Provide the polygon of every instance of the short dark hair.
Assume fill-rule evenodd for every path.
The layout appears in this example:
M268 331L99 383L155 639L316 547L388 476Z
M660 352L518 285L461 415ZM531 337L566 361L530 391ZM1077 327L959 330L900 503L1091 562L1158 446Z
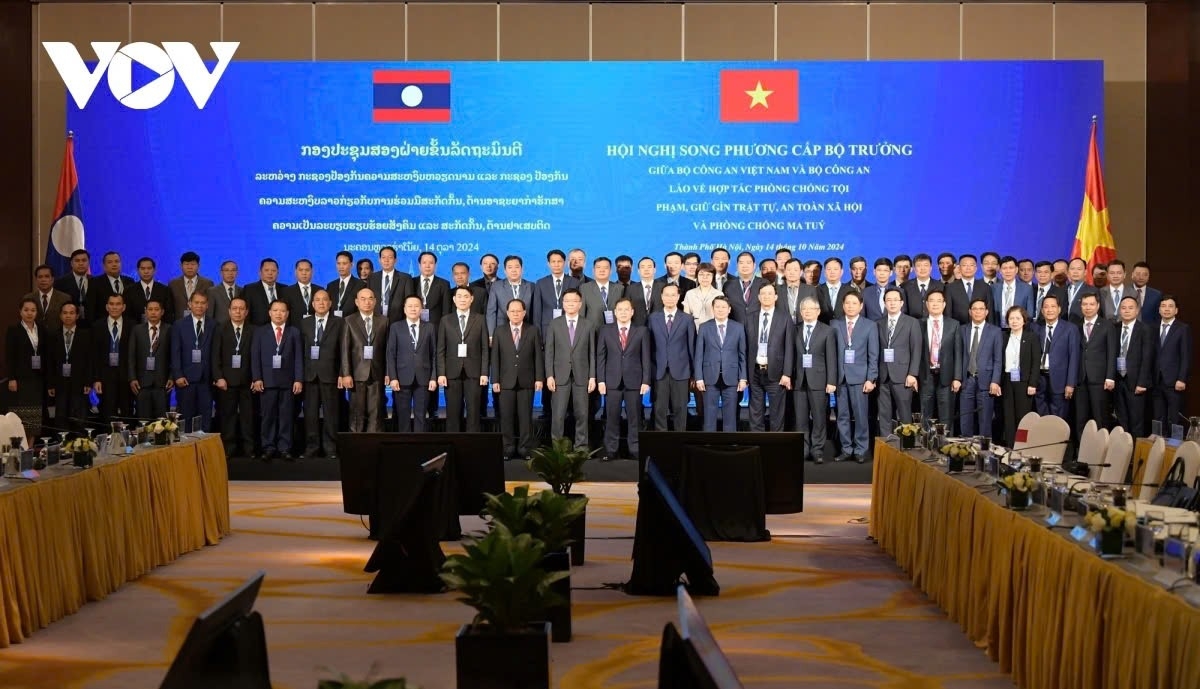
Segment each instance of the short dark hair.
M523 261L522 257L518 255L514 255L510 254L510 255L505 256L503 263L505 267L512 261L516 261L519 266L523 267Z
M149 262L152 267L156 269L156 263L154 259L147 256L143 256L136 261L136 267L140 269L141 265L145 262Z
M392 246L388 245L381 248L378 253L378 257L382 257L385 251L391 251L394 258L398 255L396 249Z
M908 261L911 265L914 261L909 255L905 254L898 254L893 260L893 265L900 263L902 261ZM918 254L918 258L920 257Z
M260 260L260 270L269 263L275 265L278 269L278 262L273 258L267 257Z
M832 263L836 263L839 267L843 267L843 264L840 258L836 257L828 257L825 261L823 265L827 266ZM813 260L812 263L816 263Z
M552 249L546 253L546 260L549 261L552 257L557 256L561 258L565 261L566 259L566 254L562 251L558 249Z
M611 267L612 261L608 257L604 256L600 256L593 259L593 268L600 263L608 263Z
M618 263L627 262L632 265L633 261L632 257L625 255L620 255L616 257L614 262L620 264Z
M353 254L349 251L343 250L336 253L335 259L345 256L353 265L354 259Z
M1111 267L1115 265L1120 266L1122 270L1126 270L1126 264L1122 259L1118 258L1114 258L1113 260L1108 263L1107 267Z
M180 263L194 262L199 263L200 261L200 257L197 252L191 251L186 251L181 255L180 259Z
M34 272L35 278L38 273L44 270L50 271L52 278L53 276L53 269L49 265L45 264L40 264L35 268Z
M982 253L980 257L980 262L990 256L994 258L999 262L1001 257L997 252L988 250Z
M73 259L78 256L82 255L90 259L90 254L87 250L83 249L77 249L71 253L70 258Z
M435 264L437 263L438 259L437 255L433 252L429 251L423 251L418 254L418 264L421 259L427 255L433 258Z
M886 266L890 269L893 268L893 264L891 260L886 257L878 257L874 263L874 268L877 268L881 266Z

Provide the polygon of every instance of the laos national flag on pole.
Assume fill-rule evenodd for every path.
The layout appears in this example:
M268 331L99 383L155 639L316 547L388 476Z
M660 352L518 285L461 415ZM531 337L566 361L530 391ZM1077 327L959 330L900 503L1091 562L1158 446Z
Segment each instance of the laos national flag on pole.
M85 248L85 239L73 146L73 135L68 133L58 188L54 214L48 240L45 263L50 266L56 276L67 275L70 271L70 256L74 251Z

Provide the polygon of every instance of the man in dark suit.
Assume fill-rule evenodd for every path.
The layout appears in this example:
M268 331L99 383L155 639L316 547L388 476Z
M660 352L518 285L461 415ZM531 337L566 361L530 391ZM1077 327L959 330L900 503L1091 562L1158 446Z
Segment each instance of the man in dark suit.
M85 326L94 320L103 318L105 314L105 306L111 294L120 294L124 295L134 287L134 281L121 273L122 263L120 255L116 252L110 251L102 257L104 273L91 279L87 295L87 305L85 309L86 318L81 318L78 323Z
M947 302L943 288L932 289L926 293L924 310L927 316L919 323L922 333L921 371L919 389L920 408L926 417L941 419L946 423L953 425L953 406L954 396L961 387L961 381L958 377L962 355L962 342L958 332L959 323L945 315Z
M1109 262L1106 270L1107 284L1099 290L1101 294L1101 315L1117 324L1122 320L1120 313L1120 302L1126 296L1133 296L1135 293L1132 285L1126 283L1126 266L1123 260L1116 258Z
M662 308L662 302L661 295L664 284L656 280L654 276L656 269L655 260L649 257L643 257L638 264L639 280L631 282L624 290L624 296L630 298L634 308L633 324L645 325L650 314ZM684 290L682 285L676 284L679 291L679 301L682 301Z
M886 315L878 323L878 334L880 342L878 416L880 428L884 427L887 421L894 420L900 423L911 423L913 395L918 389L923 339L919 323L916 319L903 313L904 305L900 287L888 287L885 294Z
M421 253L418 259L419 274L413 278L416 294L420 297L422 305L419 311L420 320L430 323L433 327L437 328L443 315L449 312L453 307L450 297L450 284L447 280L436 275L437 257L434 253L426 251Z
M728 433L737 432L738 399L748 385L748 370L745 328L740 324L727 318L732 310L725 296L716 296L712 303L714 318L701 324L695 343L694 369L696 369L696 389L704 394L704 408L703 431L716 432L719 413L722 423L722 431ZM722 406L718 412L718 402Z
M1049 261L1039 261L1035 266L1035 280L1033 284L1035 311L1030 315L1036 319L1038 324L1045 324L1045 317L1042 311L1045 297L1053 295L1060 308L1067 303L1067 295L1065 289L1055 284L1053 280L1053 264Z
M945 283L933 276L933 264L930 255L923 253L918 253L913 260L915 278L904 281L900 286L903 290L904 306L904 313L920 321L926 317L925 303L927 295L932 291L945 290Z
M770 410L770 431L777 432L784 430L786 397L792 388L791 376L794 366L794 326L786 310L779 306L776 285L763 282L755 298L756 306L747 313L746 329L750 431L761 432L767 429L765 418L768 405Z
M863 315L869 320L876 322L884 318L887 311L884 301L885 292L889 285L892 271L892 261L885 257L880 257L875 262L874 271L876 282L865 287L861 292L863 299ZM900 293L906 300L906 290Z
M977 299L970 304L970 321L959 329L962 334L963 355L959 375L962 384L959 405L961 435L973 436L979 433L990 436L993 426L995 397L1000 396L1000 377L1004 367L1001 331L998 327L988 322L990 307L985 299Z
M178 411L182 414L185 423L190 423L195 416L200 416L201 430L208 432L212 415L211 365L212 345L215 324L207 319L207 295L195 291L189 304L190 314L178 320L171 329L171 376L175 384Z
M164 305L164 320L172 324L177 317L182 317L187 314L187 309L178 312L175 307L175 302L166 284L156 280L156 263L149 257L139 258L137 265L139 280L134 286L123 293L127 306L126 311L133 322L144 322L145 305L152 299Z
M71 272L58 278L54 283L54 289L66 293L72 303L76 304L77 308L82 309L86 307L88 290L90 286L90 253L83 249L79 249L72 252L70 259Z
M467 432L480 432L479 402L482 398L479 388L488 384L489 361L489 334L486 329L485 319L471 312L472 294L468 288L457 287L451 297L456 308L442 319L436 338L436 368L438 385L446 389L447 432L460 432L463 428L462 420L465 406Z
M273 258L264 258L260 261L259 280L248 284L243 287L242 294L246 301L249 309L249 321L256 326L261 326L270 323L270 306L277 300L285 299L287 285L277 282L279 269L278 264Z
M595 332L590 323L581 316L582 299L577 289L571 288L563 294L563 315L551 321L544 339L544 349L546 368L546 388L552 395L551 436L555 439L563 437L568 405L572 407L575 420L574 444L577 449L588 449L588 395L596 389Z
M1162 291L1148 285L1150 277L1150 269L1148 263L1144 261L1136 262L1131 272L1131 279L1135 295L1138 299L1141 306L1141 319L1146 323L1155 326L1159 323L1159 307L1162 297Z
M269 308L269 324L255 330L251 351L252 391L263 395L260 405L262 420L261 440L264 457L267 461L283 456L290 459L292 437L294 397L303 393L304 383L303 340L299 330L288 325L288 310L286 302L276 299Z
M1017 260L1011 256L1006 256L1001 259L999 268L1001 277L992 285L994 306L991 318L993 323L999 326L1003 330L1009 330L1007 315L1010 308L1017 306L1021 307L1028 313L1033 313L1036 309L1034 291L1030 285L1018 279Z
M237 283L238 267L235 261L224 261L220 268L221 282L214 285L207 290L209 306L208 317L218 323L224 323L230 320L229 309L233 300L242 296L242 289ZM250 342L248 338L246 342L247 347L246 352L248 356ZM243 305L247 310L248 316L248 306L243 298Z
M245 300L236 296L228 306L228 320L217 325L217 332L213 339L212 374L215 382L218 414L221 424L221 434L227 456L245 456L255 450L253 405L250 388L251 381L250 351L254 338L255 327L247 321L248 309Z
M449 293L455 287L467 287L473 294L472 311L486 317L487 313L490 282L486 287L482 284L482 280L470 281L470 269L467 263L457 262L452 267L452 282L447 290L447 304L451 303Z
M1153 386L1155 369L1154 356L1157 351L1154 340L1154 329L1140 320L1140 305L1134 293L1130 292L1121 301L1119 311L1121 322L1118 326L1118 348L1116 364L1117 377L1115 395L1116 416L1121 425L1136 438L1146 437L1148 427L1145 422L1147 394Z
M35 277L36 289L24 295L23 299L31 299L37 304L38 314L37 319L40 324L49 330L53 330L61 327L59 316L63 304L73 302L69 294L56 288L54 284L52 269L47 265L39 265L35 270Z
M810 297L816 301L819 307L820 302L817 293L817 287L807 284L803 278L803 265L799 259L789 259L782 268L783 279L779 293L779 302L788 313L794 324L802 320L801 311L801 305L804 299Z
M843 302L847 294L855 291L854 287L847 283L842 283L843 267L842 260L834 256L825 260L824 266L826 281L817 287L817 293L822 312L822 321L827 323L843 317Z
M596 337L596 376L599 393L605 397L606 418L604 447L609 459L617 459L619 455L621 408L623 403L627 422L626 442L630 456L639 457L639 431L644 418L642 398L649 391L652 372L650 351L652 337L645 326L632 325L633 307L629 298L621 298L614 307L615 323L601 327Z
M547 253L547 262L550 273L535 282L533 304L533 321L540 331L545 333L551 321L563 314L562 296L567 289L578 289L578 281L565 273L565 255L561 250L553 249Z
M357 293L361 288L366 287L366 283L359 279L354 273L354 262L353 255L347 251L339 251L336 257L336 263L337 278L327 284L326 289L331 298L333 316L342 318L356 311L355 301Z
M668 252L664 258L665 275L658 277L655 281L660 287L669 284L678 284L681 294L681 300L685 297L687 292L697 286L696 282L681 273L683 265L683 257L679 252ZM661 308L661 304L656 302L651 308L651 312L657 308Z
M795 373L792 379L796 422L796 430L804 434L803 457L819 464L823 462L829 411L829 395L834 394L840 377L836 335L831 327L819 320L821 308L815 294L803 298L799 306L800 319L796 325L797 330L794 339L795 352L793 359Z
M493 281L490 288L486 313L486 327L488 333L494 333L496 326L507 322L506 305L513 299L519 299L528 306L526 313L526 324L533 324L532 315L534 299L534 283L523 279L523 260L520 256L510 255L504 258L505 279Z
M654 388L653 411L655 430L668 431L668 415L673 416L673 430L684 431L687 425L687 408L689 401L689 383L693 374L693 361L696 329L692 316L677 307L680 297L678 285L662 289L663 310L649 315L648 326L653 342L652 352L654 361Z
M312 316L312 299L315 292L319 287L312 282L313 267L311 261L306 258L300 258L294 265L294 275L296 279L296 283L282 290L281 297L287 302L289 310L289 323L292 327L299 328L302 322Z
M1156 358L1156 372L1154 388L1154 418L1162 422L1164 433L1168 433L1171 425L1181 423L1180 414L1185 407L1185 394L1189 380L1192 349L1189 325L1177 319L1178 309L1176 298L1168 293L1161 297L1159 309L1160 322L1158 328L1158 350Z
M331 314L332 302L328 292L318 287L311 297L312 316L303 320L300 330L304 346L304 410L306 441L305 456L311 458L322 452L331 459L336 458L336 436L339 426L341 391L340 371L341 333L345 321Z
M607 324L612 324L615 320L613 309L616 303L624 294L624 286L612 281L612 265L610 259L604 256L596 258L593 262L594 279L582 284L579 289L583 299L583 317L591 322L596 330Z
M406 297L414 292L410 274L395 269L396 251L392 246L385 246L379 252L380 270L371 274L366 281L376 296L376 314L384 316L389 324L403 319L403 304Z
M91 333L77 322L77 307L69 302L61 307L60 316L63 329L49 334L49 346L45 348L47 355L47 394L54 402L54 424L62 428L75 430L83 427L89 407L88 396L95 378L91 370L94 359L94 352L90 338Z
M840 437L841 451L835 461L847 461L852 458L859 463L863 463L869 450L870 434L870 421L868 417L868 396L874 391L879 374L880 346L877 325L861 317L862 299L858 292L851 291L842 299L843 318L836 319L830 324L835 334L840 363L839 385L837 395L837 425Z
M1088 294L1095 294L1099 298L1097 289L1093 286L1086 283L1087 275L1087 262L1081 258L1074 258L1069 262L1067 272L1068 282L1065 288L1067 292L1067 306L1065 307L1066 319L1078 325L1082 322L1081 299Z
M145 307L146 322L131 328L133 332L128 361L128 371L131 391L135 397L137 418L149 421L163 418L168 410L168 395L175 385L170 376L170 324L163 321L164 306L156 300L151 300Z
M456 280L456 286L472 286L480 288L485 295L490 295L491 287L497 280L502 278L498 276L498 270L500 266L500 260L495 254L487 253L482 256L480 260L480 267L482 275L479 279L466 283L458 283ZM467 266L467 276L469 279L469 266Z
M537 328L528 326L525 305L520 299L511 299L507 306L508 321L497 326L493 333L490 357L493 394L498 396L497 415L502 437L503 453L506 458L529 457L536 448L532 430L533 394L542 390L545 371L541 337ZM514 422L517 429L516 438L513 431Z
M1038 414L1043 416L1054 415L1068 421L1069 402L1073 397L1078 383L1079 361L1081 354L1079 327L1061 318L1065 299L1062 292L1056 294L1048 291L1042 299L1041 325L1038 329L1042 352L1038 390L1035 400L1035 407Z
M186 251L180 258L181 275L171 279L168 285L174 313L181 314L187 310L191 296L197 291L207 295L209 290L215 285L212 280L199 274L200 258L198 254L192 251Z
M1075 404L1076 433L1080 433L1088 420L1095 420L1099 428L1110 427L1110 392L1115 389L1118 336L1114 324L1100 315L1099 293L1092 291L1080 297L1082 320L1080 327L1083 333L1081 340L1081 353L1078 383L1074 396Z
M740 323L746 323L750 311L758 308L758 297L759 289L764 282L763 278L755 276L756 263L754 255L749 252L741 252L738 256L736 265L737 277L726 280L723 286L723 292L730 302L731 308L731 318Z
M376 314L376 299L374 291L369 287L361 287L355 299L356 312L347 316L344 320L340 344L341 388L350 390L350 410L349 431L375 433L380 431L383 414L383 385L386 374L386 343L389 325L386 319Z
M91 369L95 377L92 387L99 397L99 421L106 423L117 417L129 416L131 409L131 397L128 372L128 359L130 338L133 330L131 321L123 316L125 309L124 296L111 294L106 305L107 317L94 322L91 337L94 347L94 360Z
M391 325L387 340L386 369L385 383L392 389L394 414L400 432L426 432L427 409L430 393L437 393L436 366L436 330L432 322L421 320L425 302L418 293L407 297L403 305L405 319Z
M973 254L964 254L959 257L959 272L960 278L947 287L948 312L951 318L964 325L971 323L973 319L970 309L972 304L978 300L983 300L990 315L992 308L992 292L990 286L976 276L977 260Z

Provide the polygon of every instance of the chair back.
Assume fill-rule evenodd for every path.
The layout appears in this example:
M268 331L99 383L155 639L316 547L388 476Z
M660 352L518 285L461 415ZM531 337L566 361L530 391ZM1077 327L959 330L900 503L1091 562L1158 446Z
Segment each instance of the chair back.
M1145 468L1142 474L1142 486L1134 486L1133 494L1138 500L1151 501L1159 488L1155 486L1145 485L1155 483L1162 469L1165 451L1165 440L1159 436L1153 443L1147 457Z
M1038 444L1029 438L1030 434L1040 418L1037 413L1031 411L1022 417L1016 430L1012 449L1017 452L1025 447Z
M1109 466L1101 468L1098 480L1104 483L1124 483L1133 453L1133 436L1118 425L1111 433L1108 440L1104 463L1109 464Z
M1178 458L1182 457L1184 461L1184 483L1191 487L1200 473L1200 445L1193 441L1185 441L1179 445L1174 456Z
M1027 446L1039 448L1030 452L1042 458L1043 462L1051 464L1060 464L1064 457L1070 437L1070 428L1066 421L1056 415L1049 415L1038 418L1029 433Z

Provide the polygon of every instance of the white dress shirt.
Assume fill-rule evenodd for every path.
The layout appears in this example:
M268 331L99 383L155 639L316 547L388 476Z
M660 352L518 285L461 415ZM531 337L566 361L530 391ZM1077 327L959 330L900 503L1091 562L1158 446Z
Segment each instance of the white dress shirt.
M1020 352L1021 340L1020 333L1012 333L1009 338L1008 343L1005 349L1005 371L1019 370L1020 366Z

